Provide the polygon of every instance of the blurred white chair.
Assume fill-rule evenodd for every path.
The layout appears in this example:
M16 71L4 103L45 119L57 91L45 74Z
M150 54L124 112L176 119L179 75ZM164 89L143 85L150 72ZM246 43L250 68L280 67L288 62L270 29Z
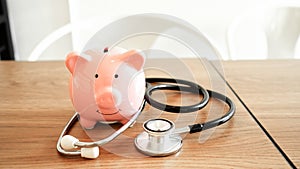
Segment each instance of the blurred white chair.
M295 58L297 50L296 51L296 46L299 46L299 39L297 44L297 42L300 32L300 7L280 6L281 7L269 8L267 9L261 8L249 11L240 16L235 19L229 27L227 34L227 41L229 53L229 58L234 60L239 59L256 59L279 58Z
M34 61L41 60L42 55L50 46L58 41L67 35L71 34L71 38L70 43L71 48L70 51L65 51L64 55L59 56L55 58L45 58L47 59L64 60L67 53L71 51L71 50L76 51L81 51L82 46L81 46L76 43L75 45L74 40L74 35L76 35L75 40L77 40L79 35L82 31L86 32L90 32L90 36L97 32L96 28L100 28L104 26L105 25L104 23L110 22L105 18L98 17L94 17L85 20L81 20L75 21L71 23L68 23L60 27L53 31L42 39L35 47L30 54L28 58L28 61ZM79 42L85 44L86 42L90 37L86 37L84 41L85 42ZM99 23L99 21L100 20L103 22Z

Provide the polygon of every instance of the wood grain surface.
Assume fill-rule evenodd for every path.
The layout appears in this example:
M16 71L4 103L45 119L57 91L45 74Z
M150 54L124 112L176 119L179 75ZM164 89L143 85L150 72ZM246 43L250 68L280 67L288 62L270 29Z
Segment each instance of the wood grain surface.
M0 92L1 96L0 109L0 168L288 168L289 165L234 95L220 80L218 75L211 68L205 67L199 60L172 61L168 60L153 60L146 63L146 76L171 76L190 80L194 77L196 82L201 83L204 87L217 90L228 95L236 103L237 111L232 120L225 124L213 129L190 135L184 135L183 147L181 151L174 155L158 158L148 157L141 154L134 148L133 141L134 137L142 131L142 122L147 119L155 117L164 117L174 120L177 127L218 117L225 113L227 107L219 101L212 99L209 105L201 111L184 115L180 114L163 113L153 108L147 106L135 125L124 133L116 140L100 148L101 153L98 159L92 160L87 160L77 156L68 156L60 155L56 150L56 142L61 131L74 112L73 106L69 99L68 87L69 73L62 62L0 62ZM83 141L100 138L120 125L107 126L99 124L92 130L83 130L77 122L70 133ZM188 94L183 94L183 99L179 93L157 93L155 97L170 104L190 104L199 100L199 96L192 96ZM99 130L105 128L108 130Z
M299 168L300 166L300 60L269 60L267 61L228 61L223 63L226 74L226 78L229 83L261 123L295 165Z

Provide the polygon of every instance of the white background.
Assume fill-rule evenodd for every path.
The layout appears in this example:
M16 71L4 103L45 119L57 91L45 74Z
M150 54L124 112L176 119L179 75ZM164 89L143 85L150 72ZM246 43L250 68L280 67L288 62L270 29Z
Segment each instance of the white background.
M63 60L68 52L73 50L80 51L83 46L92 35L103 26L115 20L129 15L143 13L158 13L167 14L178 17L189 22L195 26L209 38L213 44L220 52L223 59L261 59L268 58L267 53L261 52L252 52L252 57L241 54L236 58L231 57L228 48L228 29L234 22L238 18L245 15L245 13L259 13L278 5L285 4L292 5L298 5L300 1L294 0L286 1L278 0L190 0L186 1L182 0L128 0L124 1L112 0L19 0L8 0L8 8L15 52L17 60ZM295 27L296 31L291 35L293 40L293 48L290 56L282 56L283 58L290 57L295 57L294 52L298 35L299 37L300 27ZM248 42L247 46L252 46L254 42ZM258 39L261 44L265 41ZM256 45L260 47L265 45Z

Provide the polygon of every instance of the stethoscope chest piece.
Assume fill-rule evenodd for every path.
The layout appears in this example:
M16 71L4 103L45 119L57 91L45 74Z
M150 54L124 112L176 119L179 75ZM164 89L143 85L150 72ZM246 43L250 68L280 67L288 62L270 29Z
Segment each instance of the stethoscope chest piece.
M172 133L175 127L174 123L168 120L164 119L153 119L146 121L143 125L143 127L145 131L138 135L135 139L135 145L137 149L141 152L146 155L153 156L167 156L173 154L177 152L181 149L182 145L182 139L179 134L174 134Z

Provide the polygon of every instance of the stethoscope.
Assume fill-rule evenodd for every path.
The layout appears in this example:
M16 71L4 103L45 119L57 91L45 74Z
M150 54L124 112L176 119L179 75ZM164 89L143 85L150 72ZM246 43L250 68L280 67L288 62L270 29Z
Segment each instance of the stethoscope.
M230 107L227 113L221 117L204 123L199 123L180 128L176 128L173 122L167 119L151 119L143 123L144 131L136 137L134 143L137 150L146 155L151 156L165 156L173 154L179 151L182 146L182 139L180 134L187 133L191 134L212 128L220 125L231 119L235 112L236 108L231 99L224 95L214 91L204 89L203 87L193 82L179 79L157 78L146 78L147 85L144 100L139 109L128 122L121 127L112 134L105 138L94 142L82 142L70 135L66 135L78 119L79 115L76 111L63 130L57 142L57 151L66 155L80 155L85 158L97 158L99 155L99 147L113 140L132 125L140 115L146 102L157 109L168 112L177 113L186 113L198 111L206 106L210 98L214 98L224 102ZM171 90L183 92L189 92L194 94L203 95L202 100L196 104L188 106L177 106L164 104L159 102L151 97L152 93L159 90ZM153 83L159 83L154 86Z

